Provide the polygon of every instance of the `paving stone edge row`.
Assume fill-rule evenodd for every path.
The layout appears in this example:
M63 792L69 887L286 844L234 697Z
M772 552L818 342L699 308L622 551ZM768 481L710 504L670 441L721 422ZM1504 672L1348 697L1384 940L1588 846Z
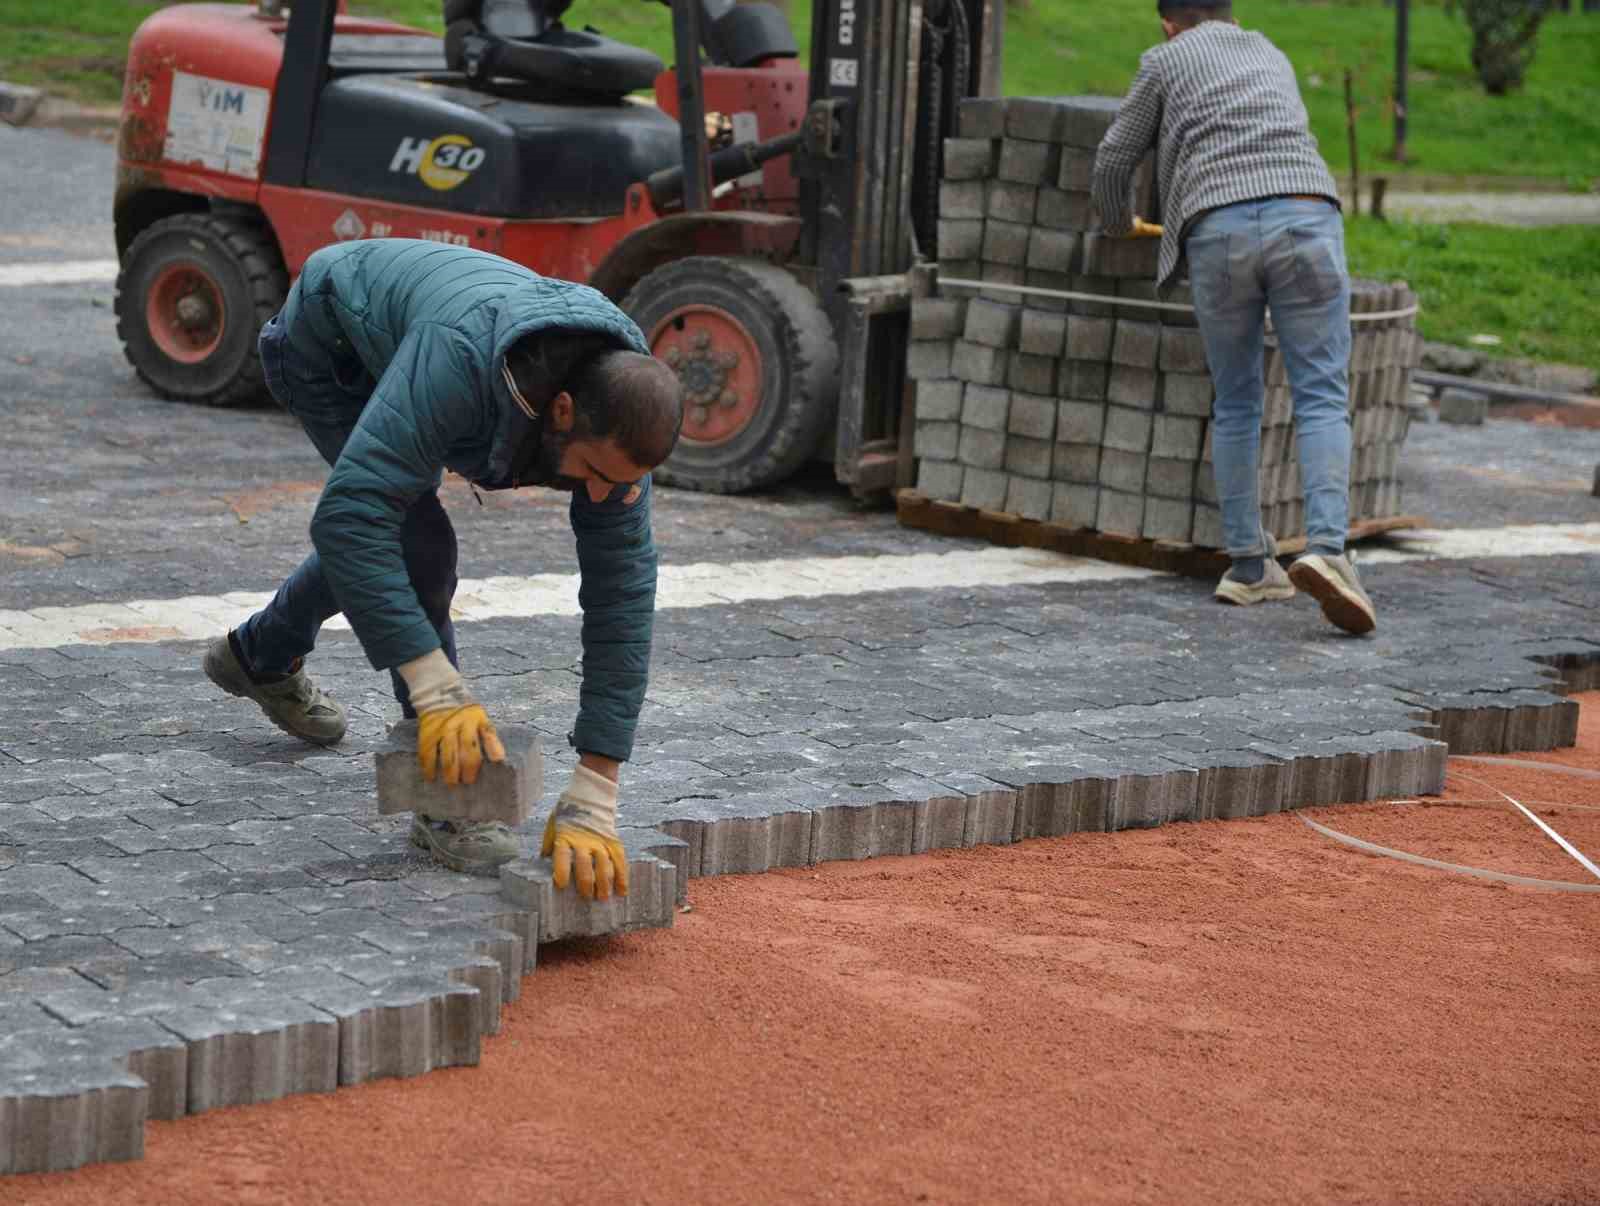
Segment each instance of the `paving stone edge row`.
M143 1156L145 1121L427 1071L479 1062L482 1036L498 1033L502 1006L519 995L521 977L535 970L539 944L670 925L691 878L1021 841L1029 838L1152 827L1180 820L1237 819L1307 806L1440 792L1448 753L1535 752L1575 743L1579 708L1573 699L1522 691L1510 706L1482 696L1413 700L1417 727L1329 741L1317 752L1174 752L1122 772L1070 766L1040 766L972 778L972 790L924 799L892 799L706 820L680 819L625 831L632 883L629 897L585 905L570 892L555 894L546 860L522 860L503 869L498 900L486 893L479 925L454 929L464 947L419 961L393 960L402 973L340 990L261 978L239 987L225 1006L169 1011L151 1017L63 1018L77 1028L39 1043L21 1072L0 1076L0 1173L52 1171ZM1600 687L1600 653L1575 653L1540 659L1568 693Z

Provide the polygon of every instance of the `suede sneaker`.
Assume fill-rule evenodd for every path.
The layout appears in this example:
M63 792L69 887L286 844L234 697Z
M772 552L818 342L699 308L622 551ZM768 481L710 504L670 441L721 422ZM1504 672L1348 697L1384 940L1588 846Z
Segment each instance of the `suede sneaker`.
M1365 634L1375 629L1376 619L1373 604L1361 584L1353 566L1344 555L1306 554L1295 561L1287 573L1290 581L1319 602L1326 618L1337 627L1354 634Z
M230 633L211 641L203 660L203 671L212 682L230 695L253 700L276 726L285 732L317 745L329 745L339 742L346 732L347 722L343 707L317 687L298 664L292 673L271 681L259 681L248 673L233 646Z
M417 812L408 838L412 845L428 853L433 860L453 871L469 875L494 876L503 865L521 856L521 848L516 836L506 825L496 822L470 822L435 819Z
M1252 583L1242 582L1235 578L1231 569L1218 583L1213 593L1214 599L1241 606L1245 606L1273 600L1281 600L1293 597L1296 591L1288 576L1278 562L1270 557L1264 558L1264 573L1259 581Z

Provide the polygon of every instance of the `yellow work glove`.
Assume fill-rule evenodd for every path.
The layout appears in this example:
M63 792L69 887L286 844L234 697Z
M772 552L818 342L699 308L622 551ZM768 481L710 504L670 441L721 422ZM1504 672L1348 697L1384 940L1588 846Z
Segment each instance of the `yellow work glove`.
M1163 236L1164 229L1163 225L1147 222L1135 215L1128 237L1151 237L1158 238Z
M474 784L484 761L503 762L506 753L483 707L472 698L461 677L440 649L396 668L407 685L411 705L418 715L418 764L424 780L431 782L441 777L446 785Z
M617 783L581 764L575 767L572 777L546 822L540 856L552 858L555 888L564 889L576 874L577 891L582 898L609 899L614 887L619 896L628 894L628 862L616 829Z

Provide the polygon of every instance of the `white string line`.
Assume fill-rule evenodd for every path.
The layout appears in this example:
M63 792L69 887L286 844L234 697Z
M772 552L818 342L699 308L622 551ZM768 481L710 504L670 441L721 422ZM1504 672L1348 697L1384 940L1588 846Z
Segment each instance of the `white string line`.
M1426 805L1432 807L1479 806L1487 804L1499 805L1502 801L1498 797L1454 798L1447 800L1436 798L1425 799L1419 798L1396 799L1385 801L1388 803L1406 805ZM1600 812L1600 806L1553 801L1527 801L1528 806L1553 810L1562 809L1574 809L1583 811Z
M1600 780L1600 771L1537 760L1508 758L1477 755L1451 755L1451 757L1480 763L1527 768L1537 768L1542 771Z
M1302 812L1295 813L1302 822L1320 834L1361 851L1423 866L1490 880L1557 891L1588 893L1600 893L1600 885L1567 881L1547 880L1455 864L1378 845L1329 828L1313 821Z
M1193 313L1196 309L1193 305L1071 291L1057 290L1034 286L1016 285L997 282L947 277L939 274L939 285L982 290L992 290L1066 300L1085 301L1141 308ZM1351 313L1349 317L1351 322L1371 322L1410 317L1420 312L1420 302L1402 309L1377 312Z
M1588 871L1600 881L1600 869L1544 821L1518 801L1493 785L1475 777L1456 771L1454 773L1467 780L1488 788L1507 800Z

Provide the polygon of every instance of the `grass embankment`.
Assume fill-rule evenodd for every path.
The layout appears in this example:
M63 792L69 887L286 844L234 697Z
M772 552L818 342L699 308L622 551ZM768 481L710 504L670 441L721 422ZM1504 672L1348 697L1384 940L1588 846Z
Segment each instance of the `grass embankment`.
M1343 69L1354 71L1360 152L1367 172L1534 177L1585 188L1600 176L1600 105L1595 104L1596 65L1600 63L1600 14L1553 14L1545 20L1527 86L1513 97L1495 98L1485 95L1471 69L1466 24L1433 2L1412 5L1409 163L1404 169L1381 158L1392 147L1393 10L1377 0L1239 0L1241 21L1270 35L1296 64L1314 131L1331 166L1342 174L1348 167L1343 98ZM1024 0L1008 13L1005 81L1010 94L1122 93L1133 75L1140 52L1160 38L1153 5L1117 0ZM95 104L116 104L127 43L138 23L162 5L141 0L83 0L54 6L35 0L0 0L0 78L43 86L63 96ZM566 17L672 59L670 19L663 5L632 0L577 0ZM353 8L435 30L442 26L441 0L356 0ZM809 41L811 0L790 0L787 6L804 54Z
M1600 288L1592 267L1600 262L1600 230L1585 228L1522 230L1463 224L1447 226L1355 220L1348 239L1352 269L1360 276L1407 279L1423 298L1422 329L1430 339L1461 343L1477 332L1500 336L1495 353L1600 366ZM1574 187L1600 178L1600 104L1595 104L1596 63L1600 63L1600 14L1554 14L1546 20L1527 87L1511 98L1488 97L1472 75L1465 24L1433 4L1415 4L1412 24L1411 171L1429 175L1531 176ZM1243 23L1268 33L1294 61L1321 150L1341 179L1348 168L1343 101L1343 69L1354 70L1363 174L1402 175L1402 168L1381 158L1393 140L1389 103L1393 64L1393 11L1378 0L1240 0ZM1140 53L1159 37L1153 5L1117 0L1029 0L1008 13L1005 79L1009 94L1121 93L1130 80ZM162 5L132 0L83 0L59 7L34 0L0 0L0 78L42 85L54 93L91 103L114 104L119 97L125 49L138 23ZM567 17L672 59L670 19L664 6L635 0L577 0ZM355 9L435 30L441 28L441 0L356 0ZM810 39L810 0L790 0L788 8L803 54Z
M1600 371L1600 273L1600 227L1579 226L1524 229L1464 223L1444 225L1359 219L1347 223L1347 249L1352 271L1367 278L1406 280L1419 294L1423 308L1418 324L1426 339L1464 346L1474 334L1492 334L1502 340L1499 346L1483 349L1493 355L1578 364Z

